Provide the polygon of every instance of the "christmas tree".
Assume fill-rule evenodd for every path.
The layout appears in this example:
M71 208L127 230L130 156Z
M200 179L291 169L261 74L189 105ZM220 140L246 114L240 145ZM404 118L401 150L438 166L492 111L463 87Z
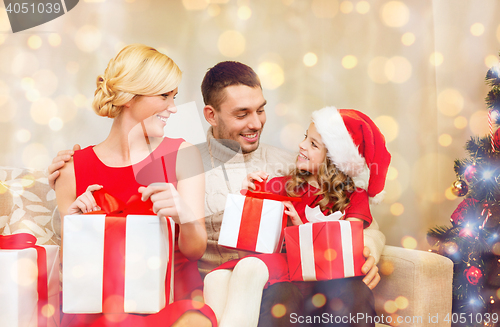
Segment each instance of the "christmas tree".
M466 160L456 160L454 167L457 179L452 185L452 191L456 196L465 197L452 214L451 219L452 226L441 226L431 229L428 233L428 239L433 251L448 257L454 262L453 299L453 314L450 318L454 326L500 326L500 136L500 129L496 128L500 123L500 68L498 64L489 70L486 76L486 83L492 87L485 100L489 110L488 119L490 134L484 137L473 137L466 143L465 148L469 156Z

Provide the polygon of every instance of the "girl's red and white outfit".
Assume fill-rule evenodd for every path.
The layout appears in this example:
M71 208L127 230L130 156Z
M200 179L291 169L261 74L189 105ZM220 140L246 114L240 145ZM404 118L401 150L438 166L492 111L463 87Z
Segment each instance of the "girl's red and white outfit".
M118 167L110 167L105 165L97 156L91 146L79 151L75 151L74 158L74 166L76 182L76 194L83 194L89 185L96 184L102 185L107 192L125 203L129 200L131 196L138 193L138 188L156 182L167 182L177 186L176 171L176 160L179 147L184 141L183 139L175 139L165 138L160 144L147 158L132 166ZM201 308L194 307L191 300L192 292L196 290L202 290L202 281L197 266L197 261L190 261L179 251L178 242L179 230L176 224L174 259L174 301L156 314L129 314L125 313L111 314L64 314L61 326L82 327L131 327L170 326L184 313L191 310L199 311L211 320L213 327L217 326L216 318L212 310L206 304Z

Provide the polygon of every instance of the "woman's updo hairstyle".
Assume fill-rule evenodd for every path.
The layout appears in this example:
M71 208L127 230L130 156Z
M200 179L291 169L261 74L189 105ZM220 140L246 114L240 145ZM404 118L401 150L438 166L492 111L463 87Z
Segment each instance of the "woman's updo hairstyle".
M98 76L96 83L97 87L92 105L93 109L98 115L113 118L119 115L123 105L132 100L135 95L158 95L167 93L175 89L181 81L182 73L179 68L172 59L153 48L140 44L133 44L127 46L120 51L115 58L111 59L103 75Z

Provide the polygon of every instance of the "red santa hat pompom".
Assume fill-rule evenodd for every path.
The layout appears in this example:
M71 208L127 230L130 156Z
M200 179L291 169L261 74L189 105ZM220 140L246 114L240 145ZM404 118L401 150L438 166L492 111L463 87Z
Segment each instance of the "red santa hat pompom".
M340 171L351 177L356 187L366 190L372 203L379 203L383 200L385 181L391 158L390 153L386 150L385 138L378 128L368 116L356 110L350 109L337 109L333 107L326 107L312 113L312 119L318 132L319 132L326 147L328 156Z

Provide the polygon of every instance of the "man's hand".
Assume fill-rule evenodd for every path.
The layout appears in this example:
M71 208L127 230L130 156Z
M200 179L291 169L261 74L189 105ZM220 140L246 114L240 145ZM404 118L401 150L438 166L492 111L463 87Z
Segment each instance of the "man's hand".
M363 252L364 257L365 255L366 261L362 268L362 272L366 275L363 279L363 281L370 289L374 289L379 282L380 280L380 276L378 272L378 268L375 264L375 258L369 254L371 253L371 252L369 248L365 246Z
M56 180L59 176L60 172L59 171L66 163L68 161L73 157L74 151L81 149L80 144L73 145L73 150L65 150L59 151L56 157L52 161L48 168L48 172L49 174L48 179L50 187L55 190L55 184Z

